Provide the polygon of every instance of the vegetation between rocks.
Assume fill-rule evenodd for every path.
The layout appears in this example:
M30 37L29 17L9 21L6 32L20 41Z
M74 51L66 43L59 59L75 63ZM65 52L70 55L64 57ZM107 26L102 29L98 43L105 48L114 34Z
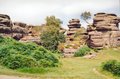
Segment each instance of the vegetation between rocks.
M76 57L83 56L87 54L88 54L88 51L89 53L91 49L87 46L85 46L81 47L77 52L75 52L74 56Z

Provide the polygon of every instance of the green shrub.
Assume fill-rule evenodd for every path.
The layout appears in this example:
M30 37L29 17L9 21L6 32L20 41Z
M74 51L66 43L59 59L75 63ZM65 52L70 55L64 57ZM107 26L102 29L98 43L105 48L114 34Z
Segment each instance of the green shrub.
M74 55L75 57L82 56L86 55L89 51L90 52L91 49L87 46L85 46L81 47L77 52L76 51Z
M64 34L59 32L60 30L61 29L55 26L45 26L42 32L41 31L40 41L41 39L41 44L47 49L53 51L58 49L59 42L60 43L61 43L65 42L65 38Z
M119 62L115 60L108 60L110 61L103 62L102 67L102 69L110 72L115 75L116 75L120 76L120 62Z
M8 67L9 68L13 69L27 67L33 67L37 65L37 62L35 61L36 60L31 57L28 57L23 55L19 55L18 53L18 55L14 54L13 55L7 56L7 57L3 59L2 63L3 65Z
M10 38L4 38L0 37L0 47L1 45L0 50L0 64L1 64L9 68L14 69L20 68L33 67L53 67L58 66L59 62L58 57L57 57L50 51L49 51L43 47L33 43L21 43Z
M53 67L57 66L59 61L58 62L58 57L57 57L53 54L49 52L50 53L43 53L43 51L35 51L37 52L33 53L32 57L33 55L33 59L34 58L39 62L39 66L46 67Z

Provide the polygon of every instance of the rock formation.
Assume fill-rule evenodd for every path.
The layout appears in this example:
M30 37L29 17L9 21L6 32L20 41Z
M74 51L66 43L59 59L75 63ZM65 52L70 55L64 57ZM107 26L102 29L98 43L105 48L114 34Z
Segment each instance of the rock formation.
M25 36L29 33L28 30L27 26L28 28L27 24L19 22L14 22L13 24L12 31L13 35L12 36L14 39L19 40Z
M95 16L93 20L93 25L89 26L87 30L88 32L89 38L87 42L90 47L93 48L101 49L102 48L115 47L120 46L120 34L119 25L118 23L120 22L120 18L116 17L118 16L114 14L98 13L93 16Z
M70 20L68 25L69 29L67 32L67 41L72 41L74 36L74 35L78 29L79 27L80 29L81 23L80 25L80 20L78 19L74 19Z
M0 34L3 36L12 36L10 34L12 31L12 25L13 27L11 20L9 16L4 14L0 14Z
M37 32L35 28L37 27L37 31L39 27L42 27L40 26L35 26L29 25L28 28L28 34L19 40L22 42L34 42L40 45L41 44L40 39L40 30L38 31Z
M17 22L12 22L9 16L4 14L0 14L0 35L6 37L11 37L17 40L24 42L31 42L31 41L39 43L37 42L41 40L39 40L40 38L39 37L39 33L37 32L33 29L35 27L33 26L25 24L27 23Z
M66 41L64 45L65 48L63 50L64 53L63 53L65 57L72 57L77 50L79 49L80 45L82 45L82 43L81 43L83 38L80 37L84 37L85 33L85 30L82 26L81 28L80 20L78 19L73 19L71 20L70 20L68 25L69 29L68 29L66 37Z
M0 14L0 34L3 36L13 37L14 39L19 40L26 34L28 33L26 28L26 24L22 23L12 23L12 22L9 16L4 14Z

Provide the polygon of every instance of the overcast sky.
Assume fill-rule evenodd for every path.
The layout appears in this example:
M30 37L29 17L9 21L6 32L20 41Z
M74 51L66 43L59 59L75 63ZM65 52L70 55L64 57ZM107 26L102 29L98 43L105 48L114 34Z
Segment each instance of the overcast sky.
M10 15L10 16L13 21L24 22L29 24L38 25L45 23L45 17L47 16L54 15L59 18L63 21L63 26L66 27L67 27L67 24L68 20L72 18L76 18L80 19L80 17L81 13L85 11L89 11L93 14L97 13L98 12L114 13L120 16L120 0L0 0L0 13L2 14L6 14ZM85 24L81 19L81 24L85 26Z

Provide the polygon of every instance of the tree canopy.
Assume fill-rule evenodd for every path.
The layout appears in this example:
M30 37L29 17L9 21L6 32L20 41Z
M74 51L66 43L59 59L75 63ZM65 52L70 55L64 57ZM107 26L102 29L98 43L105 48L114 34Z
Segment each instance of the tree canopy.
M60 43L65 41L65 38L63 33L60 33L60 26L61 22L60 19L56 18L55 17L55 16L49 16L51 17L47 17L46 20L46 25L43 29L41 35L41 39L42 45L46 48L50 50L57 50L57 48L59 44Z
M89 24L90 23L86 20L91 19L91 13L86 11L81 14L81 18L87 23Z
M60 27L60 25L62 22L62 21L54 16L47 16L46 19L46 25L49 26L53 26Z

